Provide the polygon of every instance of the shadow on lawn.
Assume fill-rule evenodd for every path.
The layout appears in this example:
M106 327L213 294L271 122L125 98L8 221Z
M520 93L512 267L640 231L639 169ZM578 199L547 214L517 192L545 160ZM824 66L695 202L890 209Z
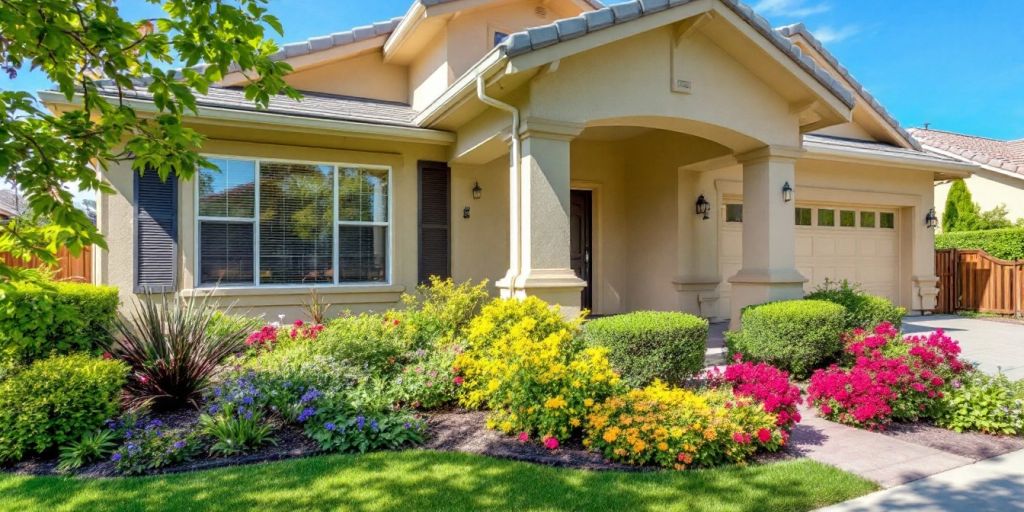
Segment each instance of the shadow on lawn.
M870 484L841 485L836 489L822 489L844 476L833 469L806 462L730 468L714 471L629 473L564 470L461 454L413 451L355 456L316 457L287 463L263 464L223 470L148 478L93 480L51 478L23 478L0 480L0 495L13 499L7 505L23 510L243 510L247 509L298 510L491 510L496 509L595 510L719 510L805 510L868 492ZM815 474L824 475L814 483L807 481Z

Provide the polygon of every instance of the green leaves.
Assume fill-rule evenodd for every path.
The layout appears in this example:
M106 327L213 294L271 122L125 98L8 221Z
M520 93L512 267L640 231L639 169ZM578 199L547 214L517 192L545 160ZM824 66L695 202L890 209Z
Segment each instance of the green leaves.
M231 71L232 62L239 64L251 81L246 87L248 97L265 109L271 97L282 92L295 99L300 95L282 79L291 69L287 64L269 59L278 47L265 37L267 26L282 35L281 21L266 12L266 0L168 0L162 4L167 16L154 20L126 20L121 17L116 0L4 0L0 15L0 32L3 36L0 70L12 75L24 64L43 71L69 101L78 97L82 109L49 113L26 91L0 91L0 180L14 182L30 203L33 218L46 218L52 229L32 229L24 223L0 225L0 251L12 252L16 257L52 261L55 249L63 245L76 249L93 243L104 246L102 235L74 205L72 193L64 188L75 182L82 191L113 192L97 173L110 163L134 158L133 169L154 168L164 179L173 172L187 180L197 166L208 163L198 153L204 137L185 125L187 115L199 113L195 91L202 94ZM137 113L127 93L142 89L153 95L154 112ZM0 264L0 295L24 272ZM166 70L166 66L177 61L188 67L205 62L205 69Z

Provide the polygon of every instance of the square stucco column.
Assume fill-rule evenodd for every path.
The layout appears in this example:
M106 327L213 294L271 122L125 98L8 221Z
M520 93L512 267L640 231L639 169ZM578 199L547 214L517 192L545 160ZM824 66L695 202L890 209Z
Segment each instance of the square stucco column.
M728 281L732 284L731 312L731 329L740 328L740 313L743 307L770 301L802 298L803 284L808 280L798 272L795 265L795 199L785 202L783 188L787 182L794 190L794 197L798 189L795 179L795 163L801 151L795 148L782 148L773 146L759 149L736 157L743 165L743 196L742 269Z
M521 161L518 184L519 199L512 210L518 221L513 220L510 236L514 239L510 245L519 249L519 268L510 268L506 276L496 283L503 297L524 297L534 295L552 304L559 304L566 316L575 316L582 306L580 293L585 284L570 267L570 141L581 131L582 127L547 121L527 120L521 135Z

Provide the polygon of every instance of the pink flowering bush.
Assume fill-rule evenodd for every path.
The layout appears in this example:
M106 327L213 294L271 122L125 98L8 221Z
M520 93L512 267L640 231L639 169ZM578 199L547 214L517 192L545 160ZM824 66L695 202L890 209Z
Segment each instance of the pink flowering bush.
M293 324L285 326L275 323L268 324L249 335L245 342L247 346L253 349L272 349L278 342L295 340L303 341L316 339L325 327L321 324L306 323L301 320L296 320Z
M762 404L765 411L776 416L778 427L787 432L802 419L797 408L802 400L800 389L791 382L789 373L764 363L744 362L738 354L735 358L736 363L728 366L724 370L716 369L710 370L707 376L712 385L731 385L733 394L738 397L749 397Z
M857 329L844 336L846 361L852 360L852 367L847 369L834 365L815 372L808 389L809 400L824 417L847 424L872 429L882 429L893 420L915 421L923 417L933 417L952 378L970 368L959 358L960 346L940 330L928 336L910 336L903 338L891 324L883 323L871 331Z

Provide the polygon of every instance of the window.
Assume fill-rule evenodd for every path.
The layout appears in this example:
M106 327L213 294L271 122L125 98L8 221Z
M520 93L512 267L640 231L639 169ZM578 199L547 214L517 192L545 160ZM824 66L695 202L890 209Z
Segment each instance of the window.
M840 227L856 227L856 211L840 210Z
M884 229L895 229L895 214L891 212L881 212L880 215L880 227Z
M741 223L743 220L743 204L726 204L726 222L731 223Z
M370 282L387 282L390 244L389 170L357 167L270 161L209 158L218 169L200 169L197 194L198 214L198 281L200 285L307 285Z
M866 228L876 228L876 212L867 211L860 212L861 223L861 227Z
M799 207L795 209L795 219L796 225L801 226L812 226L812 209L808 208L799 208Z
M818 226L825 227L835 227L835 210L831 209L817 209L818 219Z

